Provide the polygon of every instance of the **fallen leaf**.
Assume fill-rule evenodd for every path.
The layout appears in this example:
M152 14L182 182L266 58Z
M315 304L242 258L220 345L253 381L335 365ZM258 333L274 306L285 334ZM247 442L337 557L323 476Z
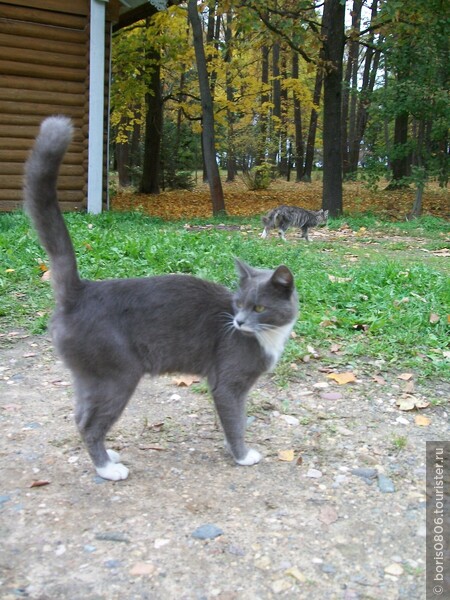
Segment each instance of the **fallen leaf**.
M332 327L336 326L336 322L337 320L326 319L322 321L319 324L320 327Z
M332 373L325 376L327 377L334 380L335 381L340 385L348 384L349 383L357 381L355 375L351 372L345 372L343 373Z
M50 481L42 480L34 480L29 487L31 488L38 487L42 487L50 484Z
M297 567L291 567L285 571L285 575L293 577L293 578L302 583L306 581L306 576L302 573L301 573Z
M426 408L429 406L429 402L419 399L411 395L404 395L396 400L396 404L400 410L404 411L408 411L416 409Z
M417 415L415 418L415 424L419 426L426 427L427 427L430 425L431 421L431 419L425 416L421 415Z
M411 381L407 381L404 386L403 392L407 394L412 394L415 386L414 381L410 380Z
M372 379L377 383L380 385L385 385L386 383L386 381L382 376L378 375L374 375Z
M15 272L15 269L9 268L4 271L7 273L11 273Z
M335 344L335 343L330 346L330 352L333 353L338 353L342 346L341 344Z
M411 378L412 380L413 374L411 373L403 373L399 375L398 378L399 379L406 381L409 381Z
M173 383L179 387L189 387L195 383L201 382L199 378L195 376L186 375L182 375L182 376L173 379Z
M45 273L46 272L49 270L47 266L43 262L39 264L39 269L43 272Z
M351 277L347 277L343 278L344 277L339 277L329 274L328 273L328 277L331 283L343 283L352 281L352 279Z
M439 322L440 318L440 316L439 315L435 313L431 313L429 318L429 322L432 324L435 324Z
M51 272L50 270L46 270L43 274L41 278L41 281L47 281L51 280Z
M405 411L409 411L414 409L415 407L415 399L411 396L407 396L402 398L397 399L396 404L399 408L400 410Z
M363 323L357 323L353 325L352 328L359 331L366 331L370 328L369 327L367 324Z
M278 453L278 460L286 462L292 462L294 459L294 450L292 449L288 449L286 450L280 450Z

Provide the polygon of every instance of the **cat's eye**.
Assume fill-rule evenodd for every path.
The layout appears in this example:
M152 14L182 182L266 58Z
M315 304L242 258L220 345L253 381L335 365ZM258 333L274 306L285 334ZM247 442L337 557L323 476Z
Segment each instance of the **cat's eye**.
M264 306L260 305L255 305L253 310L258 313L260 313L264 312L265 308Z

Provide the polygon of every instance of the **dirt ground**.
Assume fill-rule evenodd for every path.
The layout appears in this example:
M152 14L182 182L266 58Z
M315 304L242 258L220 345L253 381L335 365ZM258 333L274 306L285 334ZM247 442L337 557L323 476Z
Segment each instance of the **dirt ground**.
M402 373L384 371L381 379L374 364L352 365L357 381L343 386L333 382L314 360L298 365L295 380L280 388L270 374L262 378L250 396L248 442L263 453L265 460L253 467L236 467L225 453L211 403L202 383L180 388L171 377L143 380L121 420L111 433L109 446L119 451L131 474L125 482L107 482L96 476L73 423L72 390L68 371L54 355L49 338L13 332L2 336L0 375L0 448L1 458L0 517L0 597L4 600L23 598L46 600L194 600L339 599L422 600L425 596L425 441L449 439L448 404L450 385L442 381L415 386L414 397L433 402L428 408L410 412L399 411L396 401L406 389L411 393L415 381L397 378ZM206 540L195 537L197 530L206 524ZM421 426L416 416L427 417Z

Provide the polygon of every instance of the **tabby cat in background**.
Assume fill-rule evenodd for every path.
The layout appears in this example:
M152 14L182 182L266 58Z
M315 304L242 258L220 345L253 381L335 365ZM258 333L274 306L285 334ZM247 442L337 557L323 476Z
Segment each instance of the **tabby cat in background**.
M294 206L282 205L270 211L267 215L262 217L264 228L261 236L264 240L271 229L278 228L280 237L286 241L285 234L289 227L294 227L301 228L302 232L302 237L309 241L308 233L308 229L322 224L326 223L328 216L328 210L311 211L300 207Z
M260 375L273 368L280 356L296 320L298 303L293 276L284 264L273 270L253 268L240 261L235 261L240 279L238 290L233 293L224 287L189 275L168 275L137 279L94 281L83 280L79 277L74 249L59 207L56 190L59 167L72 136L72 122L64 117L50 117L43 122L25 171L25 206L51 261L51 279L56 299L56 306L51 325L53 344L73 374L75 397L75 420L99 476L111 480L120 480L128 477L128 470L116 452L105 449L105 436L122 412L144 373L153 375L176 372L206 376L225 435L225 447L239 465L257 464L262 459L258 451L246 447L244 437L246 422L246 395Z

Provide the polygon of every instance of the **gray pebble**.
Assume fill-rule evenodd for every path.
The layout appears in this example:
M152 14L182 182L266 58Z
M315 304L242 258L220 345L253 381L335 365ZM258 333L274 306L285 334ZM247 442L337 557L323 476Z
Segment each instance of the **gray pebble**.
M395 492L395 488L394 484L391 479L390 479L384 475L380 474L378 474L378 486L381 492L384 493L391 493Z
M351 470L351 473L364 479L372 479L376 478L377 474L378 473L376 469L370 468L356 468Z
M95 539L104 541L108 541L123 542L128 543L129 539L123 533L119 532L103 532L105 533L100 533L96 534Z
M336 571L335 567L333 565L325 563L321 567L322 572L329 574L334 574Z
M213 539L223 534L222 530L216 526L212 524L206 524L199 527L195 530L191 534L193 538L204 540L209 539Z
M0 506L10 501L11 500L11 496L7 495L0 495Z
M114 569L119 568L121 565L121 561L113 559L109 560L108 560L104 563L107 568Z

